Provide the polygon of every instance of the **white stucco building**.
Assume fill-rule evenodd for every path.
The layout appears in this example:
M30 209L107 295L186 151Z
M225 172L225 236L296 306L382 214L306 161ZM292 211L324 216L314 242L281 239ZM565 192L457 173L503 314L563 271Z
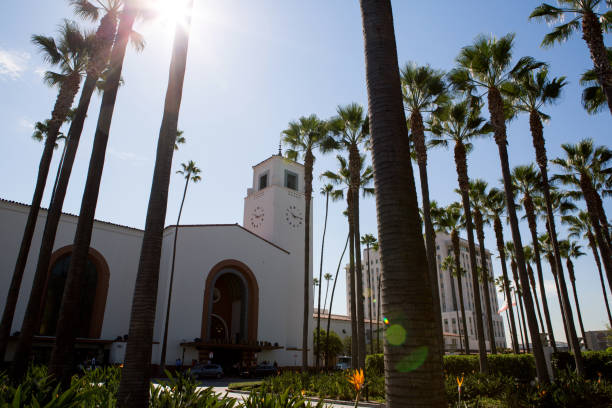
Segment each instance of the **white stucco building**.
M463 332L458 294L458 284L456 278L451 279L450 274L440 268L445 257L453 254L451 239L449 235L442 233L436 233L436 254L438 274L438 281L445 347L447 350L460 349L461 341L459 334ZM460 239L460 258L461 266L466 272L462 280L462 288L467 321L468 335L471 350L477 350L478 346L475 331L474 295L473 291L471 269L469 259L467 240ZM367 294L371 294L373 298L373 306L372 313L374 320L378 320L376 302L378 298L381 268L379 251L363 249L362 262L364 292L366 296L366 304L364 308L364 315L366 319L370 318L369 308L367 302ZM506 339L504 331L503 318L497 312L499 308L497 293L493 281L487 285L491 302L491 309L490 313L493 318L494 341L497 347L506 348ZM485 250L488 269L492 274L491 255L489 251ZM483 286L481 285L480 295L483 312L487 313L484 300ZM490 340L488 331L485 324L485 342L487 349L490 349ZM347 284L347 309L350 315L350 288ZM480 266L480 248L476 244L477 261ZM350 282L347 268L346 282ZM370 279L368 279L368 259Z
M302 165L274 155L253 167L253 183L244 200L243 224L209 225L181 225L178 229L174 282L170 316L166 364L173 364L178 357L188 364L193 360L208 359L212 352L213 360L228 366L240 361L276 361L280 366L301 365L304 281L304 177ZM142 230L101 221L95 221L80 315L78 346L82 352L95 353L100 361L120 361L125 350L125 343L117 340L128 333L131 305L143 234ZM35 337L35 353L38 358L45 358L51 350L54 331L78 217L64 213L60 222L48 277L45 297L42 301L40 336ZM0 262L0 309L4 305L29 208L30 206L0 199L0 242L3 252ZM166 312L175 226L168 226L164 231L155 324L152 362L159 365ZM31 287L47 211L41 209L20 293L11 334L20 330ZM6 357L11 358L15 341L14 337ZM308 349L312 350L312 322ZM312 280L308 285L312 292ZM308 316L313 314L312 305Z

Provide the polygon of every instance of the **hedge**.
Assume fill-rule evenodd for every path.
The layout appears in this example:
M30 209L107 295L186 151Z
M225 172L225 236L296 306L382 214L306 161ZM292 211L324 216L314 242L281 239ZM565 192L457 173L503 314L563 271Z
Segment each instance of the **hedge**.
M514 355L516 354L497 354L487 356L488 365L490 374L496 374L515 378L520 381L530 381L535 378L536 373L534 357L529 354ZM479 359L478 355L448 355L443 357L443 367L447 375L452 376L458 376L475 372L479 372ZM376 373L382 374L384 369L384 363L383 354L373 354L366 357L366 370Z
M598 378L600 373L605 380L612 380L612 351L582 351L582 355L584 363L585 373L586 377L594 380ZM575 370L575 363L573 353L566 352L553 353L552 360L553 367L558 370Z

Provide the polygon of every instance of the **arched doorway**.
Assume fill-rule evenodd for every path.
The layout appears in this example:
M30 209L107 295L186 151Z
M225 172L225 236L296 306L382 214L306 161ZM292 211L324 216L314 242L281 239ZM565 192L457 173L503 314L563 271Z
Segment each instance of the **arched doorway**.
M94 249L90 248L80 291L80 305L77 318L74 323L77 327L77 337L96 338L100 337L103 320L110 275L108 265L100 253ZM41 317L39 331L40 335L54 336L59 315L63 293L72 254L72 246L67 246L58 250L52 255L49 270L47 276L45 292L41 304Z
M234 260L225 260L214 266L208 274L205 287L201 334L201 338L205 341L213 341L219 343L255 343L257 338L259 291L256 279L252 272L244 263Z

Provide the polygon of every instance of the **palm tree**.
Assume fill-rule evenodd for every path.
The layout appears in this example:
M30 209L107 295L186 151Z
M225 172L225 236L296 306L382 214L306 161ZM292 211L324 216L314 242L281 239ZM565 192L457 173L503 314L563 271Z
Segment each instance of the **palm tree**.
M44 76L44 81L51 86L57 86L59 90L46 132L45 144L39 165L38 174L34 193L15 266L0 328L0 360L3 360L23 275L28 256L54 149L60 129L67 117L80 86L81 79L85 71L91 50L91 37L81 32L76 23L65 20L60 27L57 39L40 35L33 35L32 41L42 54L45 61L58 68L58 72L47 71ZM36 275L23 323L18 347L14 359L14 378L21 378L25 372L31 345L31 338L37 329L39 305L44 283L36 285L43 278Z
M485 217L489 219L493 224L493 228L496 236L496 240L497 248L501 264L503 280L505 283L504 295L510 305L509 310L510 321L509 321L512 337L513 350L517 355L519 352L518 339L513 308L511 306L512 300L510 286L510 282L507 269L506 260L506 253L504 246L503 228L501 218L505 211L505 199L503 191L496 188L491 188L485 201Z
M340 187L332 192L332 199L337 200L345 197L344 190L346 190L347 210L349 229L349 278L351 311L352 347L352 356L359 356L359 351L360 343L358 331L358 315L357 311L359 301L357 297L358 289L356 276L362 273L355 273L355 245L354 226L352 206L354 201L355 194L352 193L352 184L351 175L348 163L344 157L338 155L337 157L340 167L337 172L327 171L320 176L325 178L333 184ZM364 197L370 195L374 195L374 189L370 187L373 177L373 171L372 167L368 166L364 169L365 161L365 157L360 156L360 172L358 189L363 192ZM352 359L353 368L359 368L359 359ZM363 329L363 318L360 325ZM365 340L363 346L365 354Z
M503 276L500 276L494 280L495 284L498 289L498 292L503 294L504 300L507 307L505 311L506 313L506 317L510 330L511 337L513 345L513 351L515 354L519 354L518 347L518 343L515 350L514 346L514 340L516 336L515 332L513 330L511 325L510 327L510 317L508 311L512 309L513 306L512 299L506 297L506 287L510 288L510 282L506 280Z
M572 258L577 258L586 254L582 251L582 247L575 242L568 239L566 240L560 241L560 247L562 256L566 258L566 263L572 287L577 314L580 327L585 347L588 350L587 340L579 304L575 283L576 280Z
M493 319L492 314L495 312L491 305L489 286L491 279L488 272L487 259L484 240L485 239L484 230L484 225L488 224L488 220L484 217L487 195L487 189L488 185L484 180L478 179L469 181L469 194L473 211L475 225L479 244L480 258L481 264L480 269L482 274L481 278L483 285L484 298L490 344L492 354L496 354L495 333L493 327Z
M173 248L168 296L166 311L166 315L164 327L164 334L162 344L160 363L160 369L163 373L165 367L167 346L167 340L171 306L172 293L175 267L176 251L176 247L179 229L180 221L188 187L189 182L197 183L201 180L201 176L198 174L202 171L197 166L195 162L190 160L188 163L181 163L182 170L178 170L177 173L183 175L186 181L177 219L173 243Z
M330 120L330 127L334 140L334 144L328 144L327 148L332 147L339 150L347 150L349 157L348 161L351 187L349 191L353 196L350 208L354 237L353 241L355 258L356 282L356 295L358 299L356 306L357 332L357 368L365 368L365 337L364 314L363 271L361 260L359 208L360 156L360 147L369 143L369 120L362 107L355 103L337 107L337 115Z
M455 104L447 106L433 121L431 128L434 138L431 142L432 145L448 146L450 141L454 141L454 155L460 193L462 198L463 210L468 241L468 247L474 295L474 304L476 325L476 332L479 348L480 373L488 373L482 310L476 256L469 190L469 181L467 163L467 154L472 148L471 140L483 136L489 132L489 128L480 114L480 106L476 104L470 104L470 100L464 100Z
M400 328L410 333L409 340L400 344L385 344L385 370L387 407L393 408L419 404L423 406L446 407L442 367L443 344L439 343L441 329L433 303L431 285L419 218L415 183L411 165L410 148L405 115L403 111L401 87L390 0L360 0L363 31L367 89L371 122L373 166L376 170L375 175L378 226L383 276L383 311L392 328ZM424 350L429 350L422 365L415 369L402 369L407 361L412 361Z
M450 277L452 298L453 302L453 308L455 309L457 322L460 328L459 333L460 348L464 354L468 354L469 350L469 343L464 343L463 336L467 338L464 327L465 321L465 317L462 309L462 316L459 315L459 309L455 292L455 284L453 278L455 276L459 279L465 274L465 270L460 265L458 270L457 267L457 263L454 256L449 254L441 263L440 268L442 270L448 271ZM459 287L459 291L462 291L462 287ZM461 326L459 322L462 322Z
M605 13L598 12L603 0L559 0L560 8L544 3L534 9L529 18L544 19L548 24L562 23L554 27L553 31L545 35L541 45L547 47L563 42L569 38L575 31L582 30L582 37L587 44L599 84L603 89L608 101L612 100L612 67L608 59L604 42L603 32L608 32L612 24L612 17L609 12ZM606 0L606 4L609 8L612 3ZM612 114L612 104L608 105ZM566 17L572 18L566 22Z
M534 260L534 251L532 246L526 245L524 247L525 260L532 292L535 302L536 306L536 310L539 320L541 332L545 332L545 327L541 312L537 293L537 289L533 270L531 264Z
M543 107L554 102L559 99L562 89L566 84L564 77L549 79L546 64L535 70L517 70L512 73L513 81L504 83L501 90L510 97L513 106L516 111L528 113L533 146L535 150L536 161L540 170L541 187L544 197L547 229L550 229L551 242L556 265L555 270L559 270L559 276L560 294L561 310L572 310L563 306L564 303L569 305L569 299L558 245L555 221L553 212L551 192L547 167L548 163L543 132L543 120L548 120L549 116L541 111ZM572 316L569 320L564 317L566 331L569 335L567 338L570 345L577 343ZM574 356L578 372L582 372L582 357L579 351ZM549 327L550 342L555 344L550 325ZM533 242L537 241L532 235Z
M419 66L414 63L407 63L401 71L401 80L405 110L410 114L409 124L411 131L411 139L414 149L419 170L422 201L423 218L425 229L425 241L431 282L432 294L435 308L439 309L439 293L436 263L436 246L431 214L427 168L427 150L423 114L431 114L440 109L442 105L448 102L447 86L444 81L444 73L433 69L429 66ZM441 317L440 309L435 315Z
M149 389L151 373L151 358L159 273L164 223L166 216L168 192L172 161L178 128L178 123L188 50L193 0L185 2L184 14L181 22L176 24L174 41L169 72L169 77L159 138L151 192L145 225L138 271L133 297L129 333L129 339L126 350L125 362L117 395L118 407L146 407L149 403ZM124 10L124 15L129 15L128 10L131 4L127 3ZM119 39L121 36L122 18L119 29Z
M612 253L608 241L608 225L604 215L600 209L601 198L597 192L594 182L612 157L612 151L603 146L595 148L592 139L585 139L576 144L562 144L562 149L566 152L566 157L552 160L552 162L561 168L563 174L555 175L552 180L558 180L565 185L579 187L585 200L591 224L595 232L595 237L600 250L609 285L612 287Z
M330 273L326 273L324 276L324 278L326 282L326 287L325 298L323 306L323 310L325 310L327 306L327 302L329 287L330 281L333 280L333 275Z
M568 215L562 217L562 221L569 226L569 238L586 238L593 253L594 259L596 263L602 288L606 309L611 327L612 327L612 313L611 315L602 269L596 242L592 230L588 214L584 211L580 211L577 215Z
M329 368L329 354L328 350L329 342L329 336L331 320L331 313L335 290L339 272L341 267L342 261L344 257L349 241L350 234L348 234L346 242L338 263L331 294L329 308L327 323L326 338L325 347L326 347L325 351L325 355L326 359L325 366Z
M320 262L319 281L322 282L323 276L323 263L324 247L327 223L328 216L328 212L329 196L333 189L333 185L328 183L320 189L320 193L325 196L326 200L324 228L323 232L321 248ZM321 287L319 287L318 299L317 316L317 326L316 333L320 333L321 307ZM319 368L320 358L319 359L320 343L320 337L321 336L317 335L316 360L316 365L317 369ZM329 275L330 279L332 274L325 274L326 278ZM327 289L329 284L329 279L327 279ZM325 307L326 300L325 299L324 306ZM326 291L326 299L327 297L327 290Z
M483 36L476 39L474 44L463 48L457 58L458 68L453 69L449 75L456 89L466 92L472 95L478 90L487 95L490 121L494 131L494 138L498 147L507 205L507 209L516 255L520 280L523 287L527 289L529 285L513 194L507 148L506 117L504 110L504 101L500 90L509 82L511 78L525 72L541 67L543 63L537 63L530 57L522 57L515 66L511 68L514 34L509 34L501 38L487 38ZM547 369L541 341L538 334L536 318L532 298L526 290L523 297L532 339L537 374L539 381L546 383L550 381Z
M522 318L522 324L521 335L522 337L524 332L523 345L523 350L529 352L530 352L528 335L524 309L523 304L523 291L519 280L518 271L518 267L516 259L516 255L514 243L510 241L505 243L505 252L509 255L513 277L515 285L515 298L518 297L517 302L519 306L520 310L519 323L519 328L521 324L521 316Z
M455 202L446 207L441 213L437 221L437 231L446 233L450 235L453 249L453 255L455 264L452 270L455 274L451 273L451 284L454 292L454 285L452 282L452 276L456 276L459 296L459 303L461 311L461 315L465 349L465 353L469 355L470 349L467 327L467 321L464 304L462 277L466 271L461 267L460 260L460 243L459 232L465 225L465 217L462 215L461 204Z
M606 96L598 81L598 76L594 68L583 73L580 79L580 85L584 87L582 94L582 105L589 114L595 114L601 112L605 106L608 106ZM608 47L607 50L608 63L612 64L612 48Z
M535 170L534 166L531 164L526 166L516 166L512 172L512 181L516 192L520 194L519 203L525 212L532 240L533 250L533 261L535 262L540 290L540 294L550 343L556 352L556 343L553 332L552 324L545 291L542 265L541 264L541 251L538 239L536 207L534 201L534 196L537 200L542 187L540 174ZM531 284L534 289L534 298L538 304L537 293L535 289L535 284ZM540 314L539 304L538 306L538 314Z
M310 270L310 237L312 188L312 174L315 157L312 151L319 148L326 139L327 133L326 122L321 120L313 114L307 117L301 117L296 121L290 122L287 129L283 131L283 142L290 147L285 153L288 158L295 161L302 153L304 158L304 173L305 183L304 187L305 201L305 211L304 222L305 226L304 245L305 249L304 256L304 304L302 342L302 370L306 370L308 366L308 340L309 330L308 323L312 317L310 313L310 298L309 294ZM316 364L318 369L319 361L319 356L317 350ZM321 290L319 285L319 304Z
M369 327L370 349L370 354L374 354L373 343L373 337L372 322L373 318L372 301L372 283L370 263L370 246L378 240L371 234L365 234L361 239L361 244L366 246L367 252L367 280L368 278L367 287L368 287L367 294L367 299L369 310Z

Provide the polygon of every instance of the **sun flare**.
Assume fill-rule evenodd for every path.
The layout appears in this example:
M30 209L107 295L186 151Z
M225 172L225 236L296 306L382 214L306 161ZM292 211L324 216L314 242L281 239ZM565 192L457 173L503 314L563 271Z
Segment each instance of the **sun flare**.
M151 2L151 11L153 12L154 18L172 30L176 24L186 24L188 16L191 12L189 4L192 0L155 0Z

